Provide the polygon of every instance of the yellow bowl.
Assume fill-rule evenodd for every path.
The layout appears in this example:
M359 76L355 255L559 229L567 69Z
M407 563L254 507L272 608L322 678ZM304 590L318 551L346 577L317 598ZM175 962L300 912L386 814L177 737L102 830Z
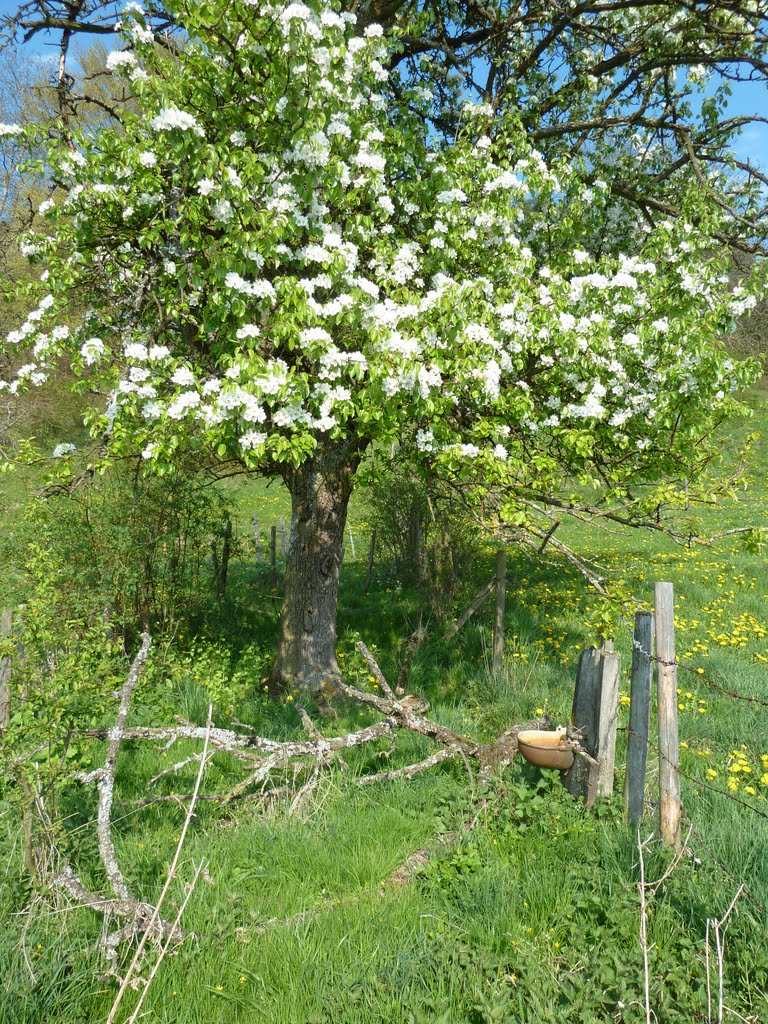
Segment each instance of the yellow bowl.
M563 728L552 731L536 730L527 730L518 734L518 750L529 763L541 767L558 769L562 771L568 770L572 766L574 759L574 753L566 736L566 730Z

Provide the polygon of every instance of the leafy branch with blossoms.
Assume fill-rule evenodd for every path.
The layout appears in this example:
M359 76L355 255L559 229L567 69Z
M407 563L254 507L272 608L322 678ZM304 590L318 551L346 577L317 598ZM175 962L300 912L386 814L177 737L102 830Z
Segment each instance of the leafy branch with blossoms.
M97 133L24 130L30 147L47 141L48 155L38 166L56 188L42 211L47 230L25 236L25 253L41 269L37 305L5 344L30 353L13 380L0 384L8 393L42 385L59 359L104 392L105 402L91 421L116 454L141 452L148 472L170 472L180 451L191 450L256 471L282 475L296 500L301 476L316 470L326 482L341 465L351 479L366 448L409 435L432 470L500 489L502 522L524 527L534 518L530 496L559 498L577 482L601 487L601 499L625 506L637 484L655 484L695 468L715 425L739 408L736 394L755 378L757 367L730 359L722 340L764 287L761 263L737 293L728 289L727 254L715 241L727 215L693 180L679 218L638 226L623 253L584 244L590 226L609 203L610 187L599 175L589 187L577 161L546 161L532 146L515 111L464 102L454 138L446 144L429 127L433 96L421 83L412 88L396 67L399 39L373 23L354 35L355 15L325 3L168 3L189 40L179 53L156 47L141 7L129 3L120 19L125 48L107 58L110 71L129 80L140 111ZM333 497L342 528L350 487ZM69 314L76 299L87 307L78 318Z

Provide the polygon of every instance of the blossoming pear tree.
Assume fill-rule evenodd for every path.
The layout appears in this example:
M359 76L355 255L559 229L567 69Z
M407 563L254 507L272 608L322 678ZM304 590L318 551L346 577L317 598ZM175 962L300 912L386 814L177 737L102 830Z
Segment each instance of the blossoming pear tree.
M210 0L165 4L188 37L178 52L156 47L140 7L129 4L121 18L125 48L109 55L109 71L129 79L140 113L126 113L119 128L43 139L28 130L28 146L48 144L40 170L56 187L41 208L45 228L24 237L23 249L41 273L28 319L5 338L5 346L26 354L6 392L41 386L60 360L109 397L92 421L117 455L141 452L147 472L169 472L182 451L283 478L292 498L292 525L281 630L271 681L314 688L338 678L335 626L341 544L354 476L366 451L409 433L433 470L483 481L504 494L503 518L524 529L535 501L556 500L579 481L600 480L608 502L622 504L636 485L657 483L694 460L711 427L736 407L735 393L749 382L752 368L728 359L720 337L754 300L754 289L728 294L726 258L713 243L724 214L695 181L683 199L683 217L637 227L602 257L582 243L603 224L610 191L599 175L588 188L573 161L544 163L514 114L467 102L460 110L455 137L446 145L429 128L432 93L389 70L392 46L375 23L355 35L354 16L327 2L266 3L255 0Z

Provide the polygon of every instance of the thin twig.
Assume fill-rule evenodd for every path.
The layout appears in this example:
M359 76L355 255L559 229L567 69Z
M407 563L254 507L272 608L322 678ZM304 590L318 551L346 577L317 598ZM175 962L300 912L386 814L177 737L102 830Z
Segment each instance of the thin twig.
M649 963L647 933L647 905L644 858L644 849L653 839L653 833L643 842L640 837L640 831L638 827L637 834L637 844L639 856L639 865L640 877L638 885L640 904L640 942L643 958L644 982L644 1003L646 1024L651 1024Z
M202 860L197 868L173 923L173 927L161 949L159 956L154 964L132 1014L125 1024L135 1024L142 1005L152 983L166 955L174 934L177 933L184 910L195 888L199 877L205 866L206 861Z
M113 1024L117 1011L140 958L152 929L158 917L163 903L174 879L180 856L190 824L192 820L205 767L212 722L212 706L209 706L207 728L202 757L193 794L177 844L175 854L167 874L165 882L149 923L143 934L121 984L105 1024Z
M420 762L407 765L402 768L359 777L356 781L359 786L368 785L400 778L409 778L446 760L453 759L460 755L460 751L453 748L442 748Z
M713 918L711 922L714 928L718 967L718 1024L722 1024L724 1011L724 933L720 931L726 924L744 888L743 883L738 889L724 915L718 920ZM708 978L708 993L709 991L709 976ZM707 933L708 942L709 927ZM707 925L711 924L708 919ZM707 954L710 948L707 947Z

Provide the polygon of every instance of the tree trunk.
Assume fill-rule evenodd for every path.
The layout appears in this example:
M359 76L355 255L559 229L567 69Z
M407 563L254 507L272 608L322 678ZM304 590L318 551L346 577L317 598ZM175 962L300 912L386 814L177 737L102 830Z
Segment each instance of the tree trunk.
M285 590L277 652L269 679L270 689L293 687L314 691L330 688L341 678L336 656L336 623L340 560L348 506L355 472L360 460L360 451L348 441L319 447L313 457L296 469L286 470L284 479L292 497L292 523L285 570Z

